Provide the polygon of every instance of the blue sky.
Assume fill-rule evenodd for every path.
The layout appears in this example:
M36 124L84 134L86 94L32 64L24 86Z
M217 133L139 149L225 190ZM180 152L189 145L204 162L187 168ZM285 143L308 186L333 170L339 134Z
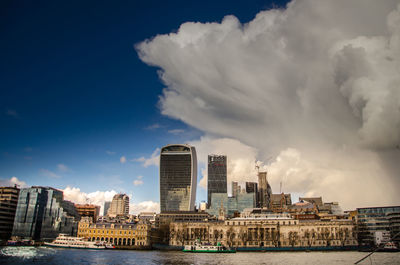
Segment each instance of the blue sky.
M158 200L158 168L154 166L143 167L142 163L129 160L142 157L148 157L158 148L169 143L182 143L198 139L204 133L179 121L161 115L158 105L159 97L164 86L158 77L156 68L148 66L139 59L133 45L159 34L164 34L176 31L182 23L189 21L200 22L220 22L225 15L233 14L243 23L250 21L261 10L285 5L280 1L112 1L0 1L0 30L2 38L0 45L0 124L0 179L8 179L14 176L30 185L45 185L63 189L67 186L78 187L85 192L110 189L133 194L133 201ZM131 184L138 176L142 176L143 184L138 186ZM199 189L198 200L205 199L205 190ZM126 156L127 163L119 162L122 156Z

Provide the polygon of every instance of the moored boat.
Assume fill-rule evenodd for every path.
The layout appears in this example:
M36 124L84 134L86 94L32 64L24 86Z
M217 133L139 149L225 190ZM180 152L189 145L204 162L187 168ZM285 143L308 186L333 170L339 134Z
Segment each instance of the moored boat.
M60 234L53 242L49 243L50 242L45 242L44 245L47 246L54 247L69 248L90 249L100 249L113 248L115 247L111 244L104 242L96 241L98 242L92 241L88 241L83 238L76 237L65 235L67 234Z
M221 245L222 244L218 242L216 246L215 245L207 244L202 244L198 242L197 241L195 245L185 245L184 249L181 251L186 252L191 252L210 253L234 253L237 252L233 249L231 249Z
M393 241L392 241L385 243L383 247L378 249L378 252L399 252L400 250Z

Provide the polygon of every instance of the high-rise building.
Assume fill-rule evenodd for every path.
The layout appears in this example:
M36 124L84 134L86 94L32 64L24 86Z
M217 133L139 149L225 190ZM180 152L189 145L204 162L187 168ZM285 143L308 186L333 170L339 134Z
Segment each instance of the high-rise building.
M272 190L267 180L267 172L258 172L258 204L257 206L261 208L264 207L269 207L271 194L272 194Z
M208 184L207 188L208 192L208 207L212 206L211 205L211 193L227 193L227 157L223 155L208 155Z
M106 216L111 205L111 201L105 201L104 203L103 216Z
M246 182L246 193L253 193L255 198L254 197L255 203L255 205L259 205L258 198L258 183L256 182Z
M76 235L79 216L73 203L68 201L63 200L63 191L48 187L32 186L34 187L21 189L20 191L13 229L12 236L37 240L51 240L56 238L61 233L72 235Z
M75 204L75 206L78 212L81 217L88 217L92 219L92 222L96 222L98 218L100 210L100 206L91 204Z
M258 186L256 182L246 182L246 193L257 193L258 189Z
M16 210L18 201L19 193L20 189L15 186L13 187L0 187L0 241L2 240L4 241L9 239L11 235L13 227L15 215Z
M194 211L195 207L196 190L197 182L197 162L196 151L194 147L186 144L174 144L165 146L161 149L160 156L160 208L161 212L170 211Z
M234 181L232 183L232 197L236 197L240 192L240 185L239 187L238 182Z
M125 194L116 194L114 196L109 209L107 215L111 217L115 217L119 215L128 215L129 213L129 196L128 196Z

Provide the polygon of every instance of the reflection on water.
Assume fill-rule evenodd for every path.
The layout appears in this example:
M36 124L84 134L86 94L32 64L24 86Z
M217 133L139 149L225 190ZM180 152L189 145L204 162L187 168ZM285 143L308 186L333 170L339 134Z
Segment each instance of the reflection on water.
M178 251L173 252L153 251L132 251L110 250L89 250L67 249L56 249L44 247L5 247L0 250L0 264L58 264L62 265L67 264L87 265L98 264L113 264L117 265L134 264L180 264L184 265L195 264L308 264L352 264L366 255L368 253L356 252L270 252L262 253L254 252L246 253L242 252L229 254L227 253L185 253ZM375 253L369 258L359 264L400 264L400 253Z

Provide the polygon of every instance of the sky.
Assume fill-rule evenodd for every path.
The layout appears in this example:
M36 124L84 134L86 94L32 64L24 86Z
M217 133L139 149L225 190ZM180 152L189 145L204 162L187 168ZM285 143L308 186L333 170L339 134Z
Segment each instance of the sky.
M199 162L197 201L206 200L207 173L205 163L208 153L228 155L228 181L256 181L255 163L268 172L268 179L275 194L280 191L292 193L295 201L298 196L322 196L325 201L337 201L346 209L371 206L398 205L400 201L400 77L400 1L355 0L350 2L302 0L289 2L283 1L167 1L1 1L0 30L2 38L0 45L0 140L0 180L2 185L17 183L22 186L41 185L63 189L65 198L80 203L88 202L101 204L119 192L130 195L132 213L159 209L158 149L169 143L188 143L196 146Z

